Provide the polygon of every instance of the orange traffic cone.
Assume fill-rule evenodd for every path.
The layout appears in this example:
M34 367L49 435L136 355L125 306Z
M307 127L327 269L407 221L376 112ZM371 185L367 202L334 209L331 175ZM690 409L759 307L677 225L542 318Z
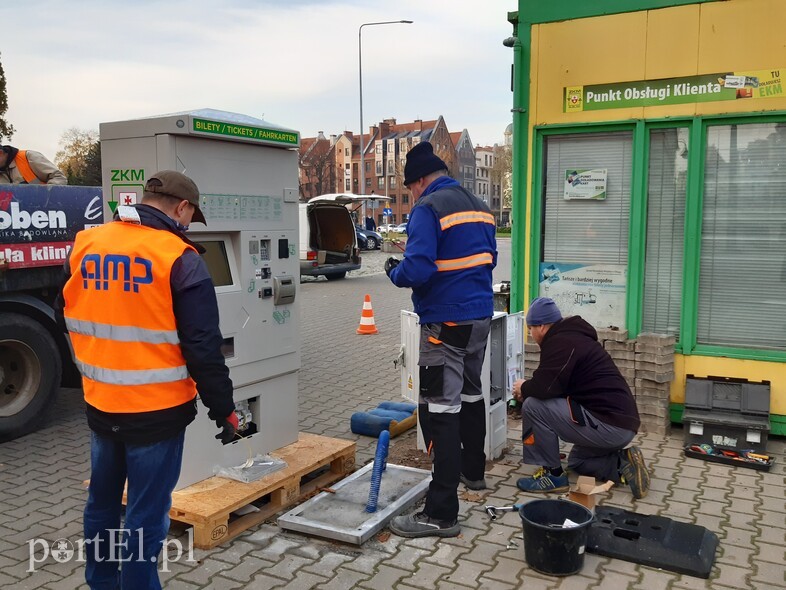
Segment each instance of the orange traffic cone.
M364 302L359 326L357 330L357 334L377 334L378 332L375 323L373 311L372 309L370 295L366 294Z

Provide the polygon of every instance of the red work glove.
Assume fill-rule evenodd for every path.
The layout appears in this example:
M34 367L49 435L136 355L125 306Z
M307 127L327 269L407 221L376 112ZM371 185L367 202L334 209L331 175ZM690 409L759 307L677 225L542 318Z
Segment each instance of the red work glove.
M215 421L218 427L223 429L221 433L218 434L214 437L219 440L224 444L227 444L231 442L235 439L239 425L236 413L233 411L230 415L223 419L219 419Z

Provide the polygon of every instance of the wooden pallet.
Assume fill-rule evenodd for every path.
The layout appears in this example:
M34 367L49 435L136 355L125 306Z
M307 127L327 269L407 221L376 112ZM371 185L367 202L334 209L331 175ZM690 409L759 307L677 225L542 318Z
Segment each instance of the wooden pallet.
M300 432L298 441L269 454L286 461L287 467L266 476L255 482L247 483L216 477L212 477L183 489L173 492L170 519L194 526L194 544L197 548L208 549L221 544L248 529L259 524L286 508L302 501L320 488L325 487L354 471L356 446L355 442ZM252 503L258 510L237 517L231 513ZM325 472L319 472L329 466Z

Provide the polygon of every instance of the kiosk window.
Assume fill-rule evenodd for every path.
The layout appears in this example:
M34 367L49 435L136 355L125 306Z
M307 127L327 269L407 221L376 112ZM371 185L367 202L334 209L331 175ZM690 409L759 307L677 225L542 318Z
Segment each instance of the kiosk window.
M785 350L786 310L786 200L783 195L786 182L786 126L781 123L722 125L708 127L706 142L698 304L697 342L705 344Z
M588 264L627 264L632 160L632 132L559 135L547 137L544 146L545 174L543 240L543 261ZM606 170L606 193L604 199L580 198L566 198L566 172L570 171Z
M642 331L649 332L679 334L682 287L685 210L686 204L689 128L654 129L650 132L647 207L647 225L644 294L643 300Z
M205 248L206 252L202 256L206 263L215 287L227 286L233 284L232 276L227 254L226 242L222 241L204 241L198 243Z
M542 255L539 271L538 285L539 295L553 298L564 315L579 315L596 327L614 326L626 328L627 267L632 165L632 131L609 133L590 133L547 136L544 140Z

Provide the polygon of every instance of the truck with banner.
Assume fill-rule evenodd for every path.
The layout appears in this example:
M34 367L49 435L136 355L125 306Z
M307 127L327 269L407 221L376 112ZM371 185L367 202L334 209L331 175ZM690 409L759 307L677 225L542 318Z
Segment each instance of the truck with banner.
M0 441L11 439L30 431L52 404L55 393L61 385L79 386L79 377L72 361L68 339L55 320L54 301L63 281L63 265L78 231L102 223L104 218L101 187L88 187L45 185L0 185Z

